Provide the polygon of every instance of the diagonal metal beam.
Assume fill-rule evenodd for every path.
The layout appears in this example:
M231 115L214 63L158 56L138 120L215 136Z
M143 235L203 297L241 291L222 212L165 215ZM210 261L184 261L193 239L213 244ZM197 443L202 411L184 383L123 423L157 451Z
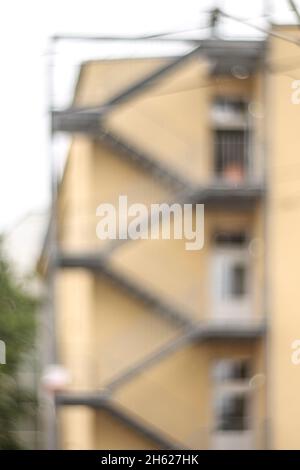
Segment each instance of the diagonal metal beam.
M298 28L299 26L300 28L300 14L295 2L293 1L295 0L288 0L289 3L297 19Z
M94 253L90 254L73 255L69 255L62 253L58 253L56 263L57 266L63 268L86 268L103 274L133 296L142 301L161 315L175 322L181 326L186 326L191 324L193 320L187 312L166 302L150 291L142 286L127 275L123 275L115 269L109 265L107 259L100 255Z
M182 187L184 185L188 185L189 181L171 168L164 164L147 152L138 149L126 140L115 133L107 129L100 121L98 116L94 113L84 114L82 118L76 114L72 114L65 116L63 112L52 112L53 127L54 131L83 133L98 141L100 141L104 144L115 151L117 156L123 157L142 168L151 172L154 176L159 178L169 184Z
M136 81L132 84L126 87L120 92L110 98L104 103L102 105L77 107L74 106L64 110L63 112L65 116L72 114L82 114L87 113L88 115L95 114L99 116L104 116L111 108L126 102L139 94L145 90L153 86L160 80L178 68L191 58L197 55L201 49L201 45L189 52L179 57L167 64L150 73L145 77Z
M61 393L56 395L55 400L56 405L61 406L87 406L92 408L104 410L121 422L155 443L163 449L183 449L187 447L182 443L177 442L171 437L143 419L142 418L115 401L97 393L81 392L70 392L65 394Z
M124 370L111 380L103 387L106 393L110 394L148 369L186 345L196 341L215 340L221 339L230 341L243 339L254 340L260 338L265 334L266 328L265 321L244 323L243 322L229 323L219 323L206 321L196 322L194 320L193 324L188 327L181 333L177 337L170 340L146 357Z
M139 149L133 144L128 142L128 140L103 126L101 126L95 137L112 149L117 151L119 155L123 155L124 157L137 164L149 171L155 176L161 179L177 188L189 187L191 185L190 181L177 171L172 169L171 167L164 164L148 152Z
M252 340L258 339L264 335L266 330L265 321L260 321L250 325L238 323L234 325L226 324L220 325L214 324L196 323L176 338L169 341L161 347L136 364L128 368L113 379L100 391L92 392L83 392L60 394L56 395L56 405L82 405L100 409L102 408L106 410L147 437L157 442L164 448L185 448L182 444L174 443L173 439L168 439L158 430L153 428L139 417L135 417L133 413L121 408L112 397L112 393L120 387L135 378L140 374L145 372L148 368L159 362L182 347L195 341L211 339L226 339L231 341L243 339Z
M79 132L94 133L99 123L99 118L105 116L110 110L113 107L127 101L136 96L144 90L153 86L161 79L182 65L192 57L197 55L201 51L206 56L220 60L234 56L239 52L240 56L240 60L247 58L253 62L262 55L264 48L264 41L231 41L203 40L196 47L197 41L192 41L195 47L189 52L176 58L170 62L139 80L128 86L101 105L80 107L72 106L60 111L52 110L52 131Z
M173 204L178 203L182 205L189 202L193 203L197 197L199 190L199 188L187 187L174 195L171 200L167 201L168 206ZM132 241L129 237L127 238L120 238L111 240L104 252L104 256L108 256L114 251L124 245ZM162 222L167 217L169 217L169 211L165 205L165 210L161 211ZM148 222L150 221L151 215L150 213L148 217ZM156 220L159 222L159 219ZM152 224L153 227L153 221Z
M163 300L156 294L152 292L127 275L124 275L114 268L109 263L109 257L114 250L120 247L124 243L129 243L130 239L120 240L113 241L103 253L95 252L72 254L68 254L61 252L57 253L56 265L62 267L82 267L96 271L101 272L114 281L132 295L145 302L161 314L181 325L188 326L193 321L188 312L174 306ZM222 200L226 199L231 202L235 199L239 201L242 199L249 200L256 200L261 194L262 189L259 187L237 188L219 187L219 184L217 188L189 188L184 190L174 198L174 202L178 202L182 204L187 202L191 203L200 202L205 203L215 196L217 190L217 199ZM163 218L167 215L163 213Z
M248 324L239 322L234 324L226 323L222 324L205 322L195 322L176 338L168 341L162 346L142 360L124 370L103 387L102 391L85 393L75 393L61 394L56 397L56 403L59 405L83 405L105 409L135 429L156 442L161 444L163 448L185 448L181 444L177 444L161 435L160 431L151 429L147 423L143 423L140 418L135 418L132 412L128 413L120 412L120 408L115 405L112 395L116 390L161 361L181 348L196 341L214 340L219 339L226 340L255 340L260 338L266 333L266 325L264 320L260 322L253 322Z
M139 149L134 145L107 128L105 125L100 122L99 117L95 114L85 114L83 119L76 114L72 114L66 117L60 112L53 112L53 123L54 129L66 132L75 132L87 134L96 141L99 141L114 151L118 157L122 157L148 171L155 177L168 184L172 185L177 188L190 185L190 181L177 171L166 165L149 153Z
M159 362L166 357L175 352L182 347L197 338L199 339L201 335L199 328L195 324L185 330L185 331L175 338L170 340L159 348L137 363L130 366L125 370L124 370L111 380L104 387L105 393L111 393L144 372L149 368Z
M189 203L190 204L195 204L200 203L212 206L216 205L218 208L221 205L225 206L229 204L231 208L233 207L245 209L252 207L253 202L258 200L263 195L264 191L262 185L245 184L243 187L233 187L225 185L218 184L207 186L187 185L180 190L167 202L168 206L176 203L182 205ZM129 238L111 240L104 252L104 256L108 256L117 249L126 244L130 243L132 240ZM161 211L163 222L166 217L169 217L169 211L167 208L165 211ZM149 218L152 216L149 213Z

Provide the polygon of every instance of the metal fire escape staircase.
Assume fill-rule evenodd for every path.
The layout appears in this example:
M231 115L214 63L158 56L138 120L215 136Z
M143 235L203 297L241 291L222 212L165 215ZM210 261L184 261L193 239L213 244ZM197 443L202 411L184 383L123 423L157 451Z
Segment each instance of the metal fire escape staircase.
M84 405L105 410L163 448L184 448L185 444L178 442L138 416L118 403L114 399L114 393L117 389L180 348L195 341L223 338L256 338L264 334L264 325L257 325L252 327L240 325L228 325L227 327L195 322L187 311L181 309L163 299L157 294L130 277L120 272L110 264L110 254L124 243L131 243L127 240L114 240L102 254L88 253L69 255L58 250L56 257L56 268L80 267L101 273L130 295L152 308L157 314L179 326L179 334L149 354L141 360L126 368L117 375L98 392L57 394L56 401L57 405ZM160 79L175 70L191 57L199 54L202 46L160 68L115 96L102 106L79 108L73 107L63 111L52 111L52 130L74 133L84 133L114 149L119 157L135 163L165 184L174 188L174 197L172 202L178 202L182 204L186 202L220 202L224 200L243 200L248 203L260 197L262 188L250 186L241 188L213 187L197 187L170 168L109 130L105 125L105 116L112 108L154 85Z

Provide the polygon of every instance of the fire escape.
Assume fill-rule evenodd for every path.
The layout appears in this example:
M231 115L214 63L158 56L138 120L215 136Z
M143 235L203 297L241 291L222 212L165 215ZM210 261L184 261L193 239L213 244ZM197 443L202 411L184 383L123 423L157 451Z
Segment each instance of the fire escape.
M103 409L154 442L160 448L173 449L186 447L182 442L175 442L173 438L124 407L114 400L114 394L119 388L179 349L190 343L217 340L247 339L249 341L256 340L265 334L265 325L263 321L251 324L238 323L220 324L207 321L195 322L188 312L174 304L171 299L163 299L147 286L118 271L110 262L110 257L125 243L135 243L129 240L115 240L101 253L87 252L72 254L63 252L57 244L53 252L53 265L55 270L67 268L83 268L102 275L113 282L117 289L121 289L140 302L150 307L159 315L178 326L179 334L143 358L120 372L99 391L61 393L56 396L56 406L70 406L83 405L96 409ZM252 46L232 49L223 47L221 40L199 42L192 51L173 60L139 81L132 84L100 106L82 107L71 107L62 111L52 111L52 133L65 132L72 134L83 133L113 149L120 159L131 162L147 171L163 185L171 189L174 196L170 202L185 203L204 203L208 206L224 206L251 207L264 196L263 185L249 180L240 185L227 185L217 181L210 184L197 185L192 183L177 171L166 165L110 130L106 125L106 117L112 109L136 96L176 70L192 57L204 54L213 59L216 73L230 69L232 63L242 60L250 67L255 63L260 52Z

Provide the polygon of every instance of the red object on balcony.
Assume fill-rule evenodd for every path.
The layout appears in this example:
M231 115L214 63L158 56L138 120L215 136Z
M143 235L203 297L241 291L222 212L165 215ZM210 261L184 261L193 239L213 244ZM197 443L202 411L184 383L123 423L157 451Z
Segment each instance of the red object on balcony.
M229 181L232 182L238 183L243 181L244 179L244 169L242 164L237 162L235 163L231 163L226 165L223 171L223 175L224 179Z

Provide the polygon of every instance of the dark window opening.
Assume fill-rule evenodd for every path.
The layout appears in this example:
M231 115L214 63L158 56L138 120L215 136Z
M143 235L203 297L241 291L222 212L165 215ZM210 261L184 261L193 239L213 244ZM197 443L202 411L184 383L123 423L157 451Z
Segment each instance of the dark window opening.
M236 114L237 115L245 114L247 111L247 102L244 100L232 97L224 97L220 96L215 98L213 105L213 109L220 112Z
M215 244L219 246L232 246L241 247L245 246L248 240L246 233L242 231L232 232L231 232L220 231L215 234L214 239Z
M220 178L237 182L242 181L246 176L248 165L248 134L247 130L216 130L214 133L214 172L217 177Z
M219 361L214 367L213 375L216 382L231 381L235 381L246 380L251 377L251 372L250 365L249 361L244 359L230 360L225 359Z
M230 279L230 293L232 297L241 297L245 295L246 293L246 267L245 265L241 263L236 263L232 268Z
M247 408L247 396L242 394L243 395L233 394L229 394L222 397L217 405L218 414L217 419L217 430L222 431L243 431L248 429Z

